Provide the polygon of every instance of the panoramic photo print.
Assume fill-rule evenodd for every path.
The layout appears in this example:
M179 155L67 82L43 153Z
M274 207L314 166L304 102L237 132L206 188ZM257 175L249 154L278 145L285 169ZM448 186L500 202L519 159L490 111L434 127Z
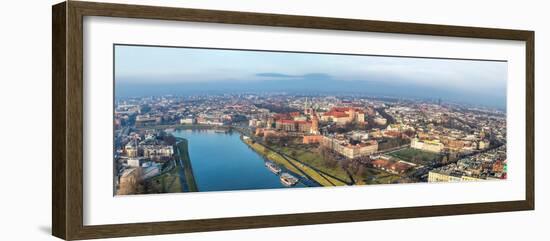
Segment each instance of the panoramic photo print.
M113 195L250 190L286 188L325 187L386 184L497 181L507 179L506 134L507 61L477 60L273 51L129 45L116 44L114 48L114 123Z

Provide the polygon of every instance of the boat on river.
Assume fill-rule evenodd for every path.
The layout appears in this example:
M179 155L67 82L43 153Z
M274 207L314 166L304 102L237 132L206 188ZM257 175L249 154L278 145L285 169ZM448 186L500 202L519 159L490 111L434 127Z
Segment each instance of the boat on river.
M291 186L295 185L298 181L298 179L290 174L285 172L286 173L282 173L280 176L281 183L286 186Z
M275 174L279 174L281 172L281 168L274 163L272 162L267 161L266 160L265 165L269 170Z

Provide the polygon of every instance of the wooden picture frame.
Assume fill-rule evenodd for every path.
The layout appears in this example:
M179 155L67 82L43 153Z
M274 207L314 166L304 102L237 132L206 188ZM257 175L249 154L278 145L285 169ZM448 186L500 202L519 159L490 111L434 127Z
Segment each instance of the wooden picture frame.
M534 31L529 31L423 24L316 17L221 11L86 2L68 1L53 6L52 25L53 29L52 54L52 102L53 106L52 119L52 232L54 236L68 240L179 233L302 225L423 217L529 210L534 210ZM525 200L483 203L362 210L242 217L127 224L88 226L83 225L83 62L83 16L99 16L216 23L307 28L320 29L460 37L470 38L525 41L526 45L525 53L526 61L526 157Z

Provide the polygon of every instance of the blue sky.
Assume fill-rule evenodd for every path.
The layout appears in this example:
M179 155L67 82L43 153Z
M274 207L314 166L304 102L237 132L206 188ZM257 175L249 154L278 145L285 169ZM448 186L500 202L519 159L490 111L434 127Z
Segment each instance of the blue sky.
M477 95L490 96L502 102L505 98L507 75L507 62L393 57L341 55L229 50L158 47L116 45L115 50L115 76L117 85L167 85L196 86L200 85L223 88L233 85L251 86L270 86L278 81L292 88L302 85L308 85L310 91L324 91L332 86L345 90L344 85L356 91L361 91L353 86L368 88L364 91L376 92L376 86L390 86L394 88L414 88L417 92L441 90L443 95L450 91L456 96L463 94L469 98ZM397 95L405 90L398 90ZM423 96L423 93L415 93Z

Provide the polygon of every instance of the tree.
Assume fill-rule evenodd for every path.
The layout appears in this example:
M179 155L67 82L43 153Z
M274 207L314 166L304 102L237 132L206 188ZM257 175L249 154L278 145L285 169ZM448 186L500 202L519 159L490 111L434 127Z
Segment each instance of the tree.
M291 137L286 135L281 136L279 139L279 143L282 145L286 145L284 146L288 145L289 142L290 144L291 138Z
M418 154L414 155L411 159L411 160L413 163L417 163L421 161L422 159L420 155Z
M445 164L448 162L448 159L447 155L444 155L441 162Z
M341 161L340 160L340 165L341 163L342 168L346 169L349 168L350 164L351 164L350 160L346 158L347 159L345 159Z
M321 155L323 158L324 159L328 159L329 157L329 149L323 146L319 146L319 151Z
M329 167L330 168L334 168L337 166L338 162L335 160L331 158L324 158L324 162L325 166Z
M356 176L361 177L364 175L365 171L365 166L363 165L359 165L356 172Z
M264 135L264 137L263 137L265 142L269 145L271 145L275 143L275 137L272 135Z

